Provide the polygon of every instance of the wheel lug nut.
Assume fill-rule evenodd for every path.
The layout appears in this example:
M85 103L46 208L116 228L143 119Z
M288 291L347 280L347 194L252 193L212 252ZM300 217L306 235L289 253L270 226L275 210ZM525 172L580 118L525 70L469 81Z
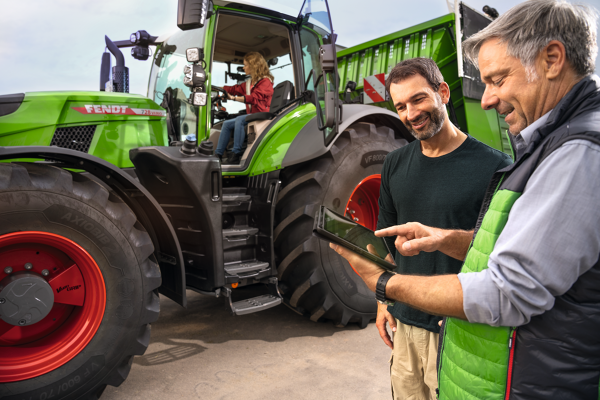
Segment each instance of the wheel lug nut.
M359 219L355 217L356 218L353 218L356 223L357 221L358 223Z
M26 320L24 319L22 319L18 321L19 326L20 325L24 325L26 324Z
M42 270L41 274L44 276L48 276L50 273L47 269L43 269L45 270Z
M25 269L27 270L31 270L33 267L34 266L30 263L26 263L24 266Z
M13 272L13 268L11 267L8 267L4 268L4 273L7 274L11 274Z
M4 298L0 298L0 304L4 304L6 301Z

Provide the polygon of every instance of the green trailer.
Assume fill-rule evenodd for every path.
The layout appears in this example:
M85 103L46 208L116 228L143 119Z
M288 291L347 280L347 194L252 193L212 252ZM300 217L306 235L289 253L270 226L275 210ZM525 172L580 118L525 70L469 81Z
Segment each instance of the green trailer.
M179 0L178 25L182 30L158 38L140 30L124 41L105 41L117 64L110 68L111 54L103 54L100 91L27 93L0 95L0 395L3 399L97 399L107 385L117 386L126 379L134 355L143 354L149 344L150 324L159 317L159 293L186 307L186 289L222 299L235 315L243 315L283 304L314 321L331 321L340 327L353 322L364 328L376 314L375 298L346 261L311 234L316 211L322 204L370 228L376 228L381 167L386 154L414 140L386 100L363 105L364 77L376 76L401 59L399 42L409 39L409 54L435 57L453 91L454 113L462 127L485 142L503 150L497 114L479 111L476 96L465 94L466 77L457 72L461 60L452 34L456 21L454 14L337 53L326 0L306 0L299 13L246 0ZM275 79L275 95L269 112L249 116L245 152L238 164L224 164L213 153L223 122L245 112L225 100L218 87L247 79L239 70L245 53L257 50L267 59ZM130 48L135 59L149 59L149 46L155 46L147 97L128 94L128 74L121 48ZM240 288L253 285L264 288L261 295L248 299ZM344 89L352 79L361 84L353 91Z

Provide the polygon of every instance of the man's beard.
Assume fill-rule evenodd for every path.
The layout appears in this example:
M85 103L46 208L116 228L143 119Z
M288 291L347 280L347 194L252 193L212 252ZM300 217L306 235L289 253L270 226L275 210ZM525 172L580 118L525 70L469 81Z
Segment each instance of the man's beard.
M407 120L408 126L405 125L411 134L418 140L426 140L431 138L437 134L441 129L445 120L444 105L439 98L440 107L436 108L431 112L424 112L424 118L429 118L428 124L425 130L418 132L412 129L412 125Z

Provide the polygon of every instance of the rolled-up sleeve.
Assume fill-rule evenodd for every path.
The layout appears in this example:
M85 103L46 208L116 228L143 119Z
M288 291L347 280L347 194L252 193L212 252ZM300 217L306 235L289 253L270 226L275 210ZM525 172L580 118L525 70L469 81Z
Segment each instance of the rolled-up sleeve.
M533 316L539 315L552 308L556 297L565 293L581 275L590 269L598 260L600 252L600 180L597 175L600 170L600 146L585 140L574 140L566 143L544 160L530 178L521 197L513 205L506 225L499 237L488 261L488 269L477 273L460 273L458 277L462 285L464 311L469 322L483 323L494 326L518 326L528 323Z

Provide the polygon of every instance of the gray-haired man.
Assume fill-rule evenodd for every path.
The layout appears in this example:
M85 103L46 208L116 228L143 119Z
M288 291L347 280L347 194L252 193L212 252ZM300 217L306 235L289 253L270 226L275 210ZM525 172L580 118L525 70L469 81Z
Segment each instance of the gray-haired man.
M495 174L489 187L471 246L468 241L456 242L453 232L411 223L379 231L380 236L399 235L395 245L401 254L410 255L438 250L447 254L463 252L466 256L461 274L430 277L395 275L390 278L378 267L342 248L335 249L349 260L371 289L383 290L386 296L432 314L449 316L440 335L439 399L529 399L533 398L598 399L600 377L600 176L600 78L592 75L597 51L596 23L598 14L590 8L557 0L530 0L513 8L464 43L465 54L478 65L486 87L481 106L504 113L515 140L517 162Z

